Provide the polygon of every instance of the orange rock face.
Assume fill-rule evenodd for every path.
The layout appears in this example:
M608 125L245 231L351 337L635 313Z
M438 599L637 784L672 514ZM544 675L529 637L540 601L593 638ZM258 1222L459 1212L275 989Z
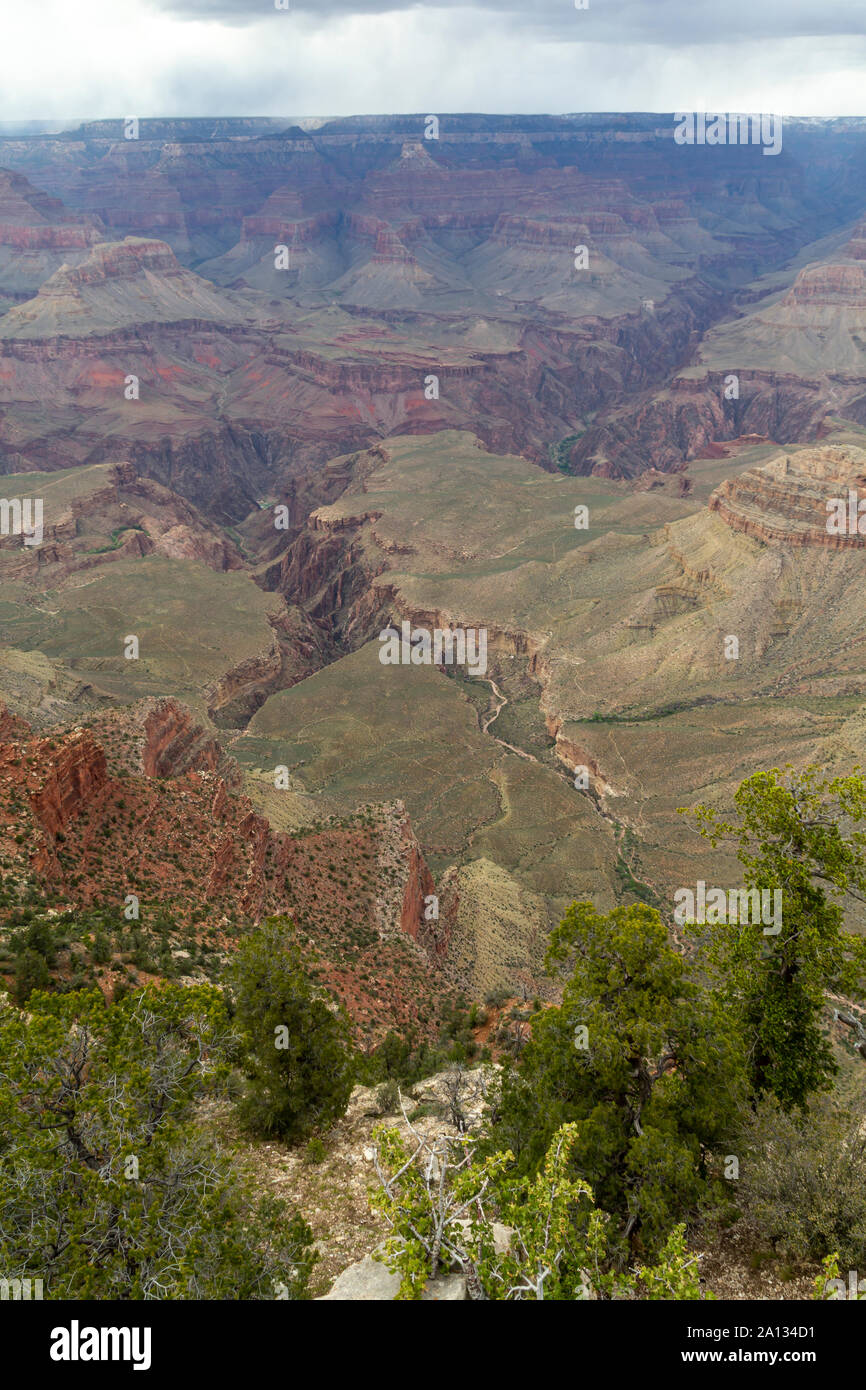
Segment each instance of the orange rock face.
M789 455L782 455L725 481L711 494L708 506L732 528L768 543L782 542L790 546L817 546L840 549L866 546L866 536L856 531L837 534L828 525L832 505L842 503L847 517L849 494L866 496L866 452L853 446L818 446Z
M832 265L808 267L801 271L785 299L786 304L820 303L825 304L866 305L866 266L857 264L836 264Z
M143 701L140 708L105 715L93 729L80 728L48 737L32 737L29 727L0 706L0 855L19 878L35 878L51 900L64 905L116 904L119 916L128 893L140 897L143 926L159 904L180 924L216 929L228 954L245 926L270 915L285 915L295 924L302 949L311 949L320 978L336 993L368 1041L395 1027L434 1036L437 1001L445 997L444 964L449 939L445 924L424 914L435 886L402 802L303 829L297 833L277 832L238 790L239 768L176 701Z
M194 723L188 711L175 700L159 700L144 721L145 739L142 751L142 765L146 777L174 777L192 769L214 771L223 759L223 752L216 740L203 736L201 728Z
M51 750L52 740L38 739L26 745L28 762L42 785L30 793L30 801L37 824L50 836L55 836L77 818L85 806L94 802L108 781L105 752L87 730L73 732L57 752ZM6 759L14 762L14 753L7 748L4 752Z

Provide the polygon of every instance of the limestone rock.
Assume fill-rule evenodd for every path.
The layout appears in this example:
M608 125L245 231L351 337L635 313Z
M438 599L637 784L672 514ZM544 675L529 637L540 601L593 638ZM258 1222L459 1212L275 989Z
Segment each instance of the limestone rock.
M393 1301L399 1289L400 1277L389 1270L386 1265L368 1255L360 1261L351 1265L340 1274L329 1292L316 1301Z
M468 1297L465 1277L460 1274L451 1274L430 1281L422 1292L421 1301L466 1301Z

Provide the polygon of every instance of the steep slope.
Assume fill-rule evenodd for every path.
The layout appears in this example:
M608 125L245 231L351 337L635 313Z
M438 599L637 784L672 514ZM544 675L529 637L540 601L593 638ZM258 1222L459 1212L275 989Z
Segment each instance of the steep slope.
M63 266L41 286L35 299L12 309L0 322L0 338L22 340L69 336L82 337L159 323L186 322L241 324L251 316L225 295L220 293L207 281L180 266L167 244L140 238L127 238L124 242L96 244L85 261L74 267Z
M0 756L0 864L5 877L38 883L54 908L97 906L122 929L131 919L147 949L168 949L195 974L189 947L197 941L228 957L246 923L274 913L291 914L310 965L347 1006L359 1039L371 1045L389 1028L415 1028L417 1037L432 1036L450 989L441 972L448 936L430 933L424 921L424 895L434 887L405 813L400 803L313 825L297 835L274 832L237 789L237 769L174 702L161 700L46 738L33 738L23 724L4 719ZM99 974L107 991L128 973L120 953ZM137 900L138 918L123 919L131 894ZM165 913L173 924L165 936ZM155 963L143 974L160 973ZM77 948L87 958L87 941Z
M362 786L402 788L430 862L457 870L456 893L469 866L484 881L491 943L517 919L520 891L538 896L523 903L524 933L499 967L512 984L519 969L532 971L534 901L550 907L589 893L602 905L638 891L668 910L678 884L737 872L726 852L710 852L676 810L707 795L723 804L740 779L758 767L811 761L844 768L866 754L862 721L854 717L866 692L866 648L859 620L865 598L860 539L839 548L826 543L826 498L862 481L866 453L852 442L794 449L779 459L764 445L736 460L693 465L679 489L538 474L519 459L489 455L458 434L423 439L393 439L369 455L359 480L337 502L316 512L272 579L355 650L302 684L268 699L236 746L241 763L283 760L307 790L322 789L346 805ZM467 668L380 664L380 630L407 621L411 627L484 629L487 669L473 678ZM471 878L466 883L461 931L471 940L483 895ZM587 508L586 528L575 526L577 507ZM574 769L584 767L584 787L574 785Z
M708 329L696 350L694 362L678 372L667 388L602 412L589 431L570 448L569 464L575 471L620 476L638 473L648 458L659 468L673 468L748 436L768 438L780 443L819 439L833 417L861 423L866 419L866 276L864 224L859 222L841 234L833 234L796 255L785 270L770 273L740 292L733 315Z
M0 168L0 298L8 296L13 301L30 297L49 276L63 265L75 266L88 257L90 250L104 235L99 219L88 214L67 210L60 200L50 197L20 174Z

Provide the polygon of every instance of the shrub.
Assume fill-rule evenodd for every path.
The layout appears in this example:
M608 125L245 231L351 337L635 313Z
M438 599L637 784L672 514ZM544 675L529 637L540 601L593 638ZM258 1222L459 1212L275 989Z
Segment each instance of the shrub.
M44 956L35 950L25 949L17 958L15 968L14 996L17 1003L24 1005L34 990L46 990L52 985L51 976Z
M301 1217L273 1198L256 1198L228 1157L196 1124L197 1107L210 1095L219 1094L234 1048L220 992L211 987L181 988L146 989L108 1006L98 992L32 995L27 1017L12 1008L0 1012L0 1269L45 1277L47 1299L242 1299L304 1298L313 1260L311 1231Z
M308 1141L305 1150L304 1156L306 1164L317 1165L324 1161L326 1154L326 1148L321 1138L315 1136Z
M376 1106L378 1114L393 1114L399 1109L400 1089L396 1079L391 1078L379 1087L376 1094Z
M349 1026L342 1010L312 985L305 972L291 923L286 918L270 918L242 941L230 974L238 1023L243 1031L248 1090L240 1109L245 1124L261 1134L276 1134L296 1144L318 1128L327 1126L345 1112L355 1076Z
M866 1102L845 1108L823 1097L815 1101L807 1112L786 1113L773 1097L764 1101L746 1123L744 1157L737 1186L740 1206L774 1248L795 1259L816 1259L836 1253L844 1266L866 1269Z
M607 1217L595 1208L590 1185L574 1176L570 1158L578 1140L577 1125L565 1125L556 1131L536 1176L515 1180L508 1174L514 1158L509 1152L480 1157L471 1138L425 1138L415 1133L409 1146L395 1129L377 1129L377 1172L381 1186L370 1201L392 1230L380 1257L401 1277L398 1299L418 1300L430 1278L457 1268L464 1273L471 1299L504 1301L568 1301L596 1297L635 1297L641 1281L649 1299L701 1299L695 1259L687 1255L682 1225L673 1229L656 1266L632 1273L614 1271L607 1254ZM508 1248L495 1238L494 1220L498 1217L504 1225Z

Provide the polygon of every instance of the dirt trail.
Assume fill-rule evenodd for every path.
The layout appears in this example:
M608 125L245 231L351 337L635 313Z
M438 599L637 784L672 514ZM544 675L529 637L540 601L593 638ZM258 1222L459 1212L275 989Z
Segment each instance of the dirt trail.
M507 698L500 690L492 678L485 677L486 682L490 687L493 693L494 699L500 701L493 712L489 711L481 717L481 726L482 732L489 732L490 728L508 702ZM495 736L491 735L498 744L524 759L538 763L538 759L533 755Z

